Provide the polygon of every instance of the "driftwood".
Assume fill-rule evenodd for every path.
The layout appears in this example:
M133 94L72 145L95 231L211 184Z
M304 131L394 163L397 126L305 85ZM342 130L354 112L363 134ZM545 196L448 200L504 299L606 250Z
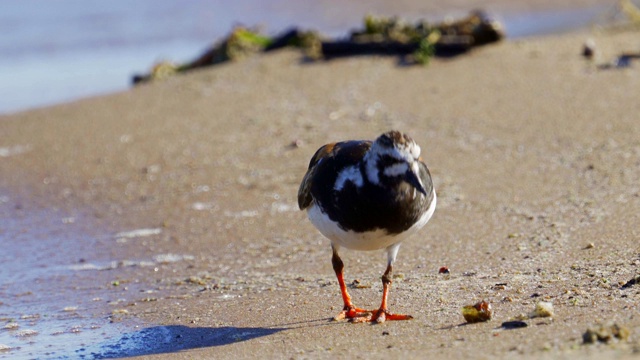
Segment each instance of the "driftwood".
M255 31L241 27L235 28L228 37L192 61L181 65L165 62L154 65L151 72L145 75L136 75L132 78L134 84L162 78L181 72L235 60L261 52L268 52L287 47L301 48L307 58L317 60L348 56L373 55L395 55L403 57L406 63L426 64L433 56L448 57L460 55L475 47L499 41L504 37L502 26L480 11L475 11L465 18L454 22L446 22L432 26L423 20L413 25L396 18L377 18L369 16L365 20L363 29L353 31L347 39L333 40L324 40L314 31L304 31L294 28L272 38L262 35Z
M403 56L413 54L420 49L420 43L411 42L407 43L386 40L380 41L362 42L358 41L347 40L343 41L338 41L322 42L322 55L327 59L344 56L373 55L399 55ZM462 54L470 50L474 45L473 39L469 36L445 36L433 45L433 56L446 57L454 56Z
M369 17L365 20L365 30L353 32L348 40L322 42L322 53L325 58L344 56L379 54L384 55L410 55L422 51L432 51L427 55L445 57L460 55L470 50L474 47L500 41L504 36L501 24L491 19L483 11L475 11L465 18L455 22L446 22L432 26L424 22L419 22L414 25L408 25L395 18L385 19L377 19Z

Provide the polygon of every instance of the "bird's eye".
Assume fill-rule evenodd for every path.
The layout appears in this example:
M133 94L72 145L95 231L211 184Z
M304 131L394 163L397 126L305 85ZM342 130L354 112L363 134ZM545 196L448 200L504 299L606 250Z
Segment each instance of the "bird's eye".
M380 158L379 165L380 166L384 168L391 166L400 162L399 160L389 155L384 155Z

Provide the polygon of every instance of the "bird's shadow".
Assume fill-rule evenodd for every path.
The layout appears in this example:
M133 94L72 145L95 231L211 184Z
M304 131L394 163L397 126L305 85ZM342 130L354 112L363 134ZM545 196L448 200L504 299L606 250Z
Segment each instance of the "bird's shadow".
M326 325L326 322L318 323L318 319L302 322L277 325L270 327L235 327L231 326L215 327L192 327L181 325L151 326L135 331L122 334L118 339L109 340L101 343L75 350L75 356L99 359L110 359L158 354L168 354L191 349L214 347L236 343L267 336L292 328L318 326Z

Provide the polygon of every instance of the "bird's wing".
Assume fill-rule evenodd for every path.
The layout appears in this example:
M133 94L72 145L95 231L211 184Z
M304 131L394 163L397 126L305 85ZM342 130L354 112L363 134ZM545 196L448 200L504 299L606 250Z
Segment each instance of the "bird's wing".
M333 150L336 144L337 143L331 143L323 146L319 148L311 159L309 165L308 169L301 183L298 193L298 203L300 210L303 210L310 206L313 200L311 193L312 184L312 180L317 169L317 166L320 160L328 156Z
M424 188L428 198L432 198L433 188L433 184L430 172L427 167L425 163L423 161L421 157L418 162L419 166L419 175Z
M320 188L324 189L333 187L340 170L347 166L355 165L360 161L371 146L371 141L359 140L347 141L327 144L318 149L310 161L309 167L303 179L298 192L298 200L299 208L303 210L310 206L313 200L314 196L318 196L317 190ZM327 192L326 196L332 196Z

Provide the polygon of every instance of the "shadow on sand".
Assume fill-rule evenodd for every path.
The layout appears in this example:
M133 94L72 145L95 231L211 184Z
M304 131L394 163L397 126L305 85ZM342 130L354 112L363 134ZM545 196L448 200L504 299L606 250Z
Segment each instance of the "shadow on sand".
M181 325L170 325L168 326L154 326L137 331L123 334L118 340L99 344L94 348L83 348L75 351L75 356L81 358L108 359L178 352L184 350L225 345L244 341L274 334L287 328L274 328L204 327L189 327Z

